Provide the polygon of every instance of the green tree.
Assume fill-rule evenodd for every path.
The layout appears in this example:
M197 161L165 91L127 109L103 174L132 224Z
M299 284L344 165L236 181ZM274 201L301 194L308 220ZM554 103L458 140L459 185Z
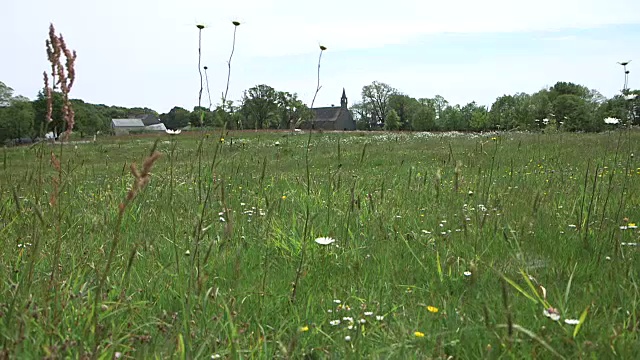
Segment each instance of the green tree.
M436 130L436 121L435 123L436 115L435 108L429 104L426 105L420 104L418 110L412 114L411 123L412 130L417 131L431 131Z
M350 107L350 111L353 113L354 119L356 122L356 128L359 130L371 130L372 113L371 104L364 102L356 102Z
M189 124L194 127L199 127L204 126L209 127L214 126L215 118L214 112L210 111L208 108L200 106L201 107L195 106L193 110L189 115Z
M489 112L485 106L479 106L474 109L472 113L470 122L469 123L469 129L476 131L484 131L489 129L490 125Z
M159 118L164 125L169 129L177 129L185 127L189 124L190 116L191 113L187 110L181 107L175 106L169 112L165 114L161 114Z
M5 107L10 105L11 101L13 98L13 94L14 90L10 87L0 81L0 107Z
M389 100L392 95L397 94L397 90L389 85L378 81L373 81L372 84L364 86L362 89L362 102L367 104L371 111L372 123L385 123L385 117L388 113Z
M281 113L279 123L277 124L277 128L282 129L291 129L302 124L303 122L307 122L313 118L313 112L296 96L298 94L280 91L277 91L277 104Z
M392 109L391 109L388 114L387 113L386 120L384 126L385 130L392 131L398 130L400 125L400 118L396 111Z
M561 95L573 95L578 97L584 100L590 100L592 93L587 87L570 82L558 82L549 89L549 97L552 103Z
M444 130L450 131L457 130L461 130L463 126L463 116L461 107L457 104L452 106L451 105L447 106L442 110L441 117L440 128Z
M11 101L10 106L0 107L0 141L4 141L10 139L29 137L33 137L33 125L35 116L35 112L32 103L28 101Z
M406 95L402 94L393 94L389 97L388 108L395 110L399 117L400 121L400 130L412 130L412 119L414 114L419 111L421 105L416 99Z
M515 122L517 110L517 100L511 95L504 95L497 98L491 106L489 113L491 128L504 129L510 129L515 127L516 122Z
M436 95L433 99L428 99L433 105L436 112L436 126L440 129L444 129L446 125L447 120L445 116L444 111L449 104L449 103L444 97L440 95Z
M240 110L244 121L241 127L246 128L262 129L269 125L273 120L278 124L279 117L283 114L279 111L278 98L278 94L275 89L267 85L262 84L251 88L245 91L242 100L242 105Z
M52 91L52 107L51 122L47 122L47 99L44 90L38 92L36 99L33 103L35 112L34 131L39 136L44 136L47 132L52 131L57 135L66 130L66 123L64 122L62 110L63 104L63 97L61 93L56 91Z
M529 108L535 124L534 127L540 127L544 126L543 120L549 118L552 112L552 103L550 99L549 90L543 89L531 95Z
M562 124L562 128L568 131L593 130L590 126L591 121L588 104L584 99L577 95L571 94L566 94L558 96L554 101L553 108L556 121Z
M110 119L106 118L98 109L95 105L83 101L78 99L72 99L71 101L75 114L75 119L74 132L80 133L80 136L91 135L95 134L99 131L103 131L108 129L110 123Z

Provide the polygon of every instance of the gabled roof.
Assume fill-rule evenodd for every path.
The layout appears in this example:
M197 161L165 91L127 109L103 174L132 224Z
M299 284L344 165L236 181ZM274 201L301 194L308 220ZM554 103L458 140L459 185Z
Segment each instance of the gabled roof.
M312 109L314 113L315 117L314 116L314 121L318 122L319 121L336 121L341 111L341 107L322 107L318 108L314 108Z
M151 114L144 114L134 117L142 120L144 125L147 126L161 123L161 121L155 116Z
M166 131L167 129L165 125L166 124L160 123L156 124L150 125L145 126L145 130L162 131Z
M145 126L142 120L140 119L112 119L112 125L115 127L143 127Z

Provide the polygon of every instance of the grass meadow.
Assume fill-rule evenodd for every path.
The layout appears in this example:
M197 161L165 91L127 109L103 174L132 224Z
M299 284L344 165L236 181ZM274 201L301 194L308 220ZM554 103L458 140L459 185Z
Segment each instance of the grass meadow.
M88 143L5 148L0 155L0 358L201 359L357 359L640 358L640 231L640 132L621 130L599 134L535 133L452 134L448 133L319 133L238 131L104 138Z

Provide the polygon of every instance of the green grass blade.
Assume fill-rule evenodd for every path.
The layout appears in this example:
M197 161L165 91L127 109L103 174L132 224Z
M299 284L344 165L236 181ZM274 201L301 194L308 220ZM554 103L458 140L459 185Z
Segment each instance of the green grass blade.
M538 300L533 296L527 293L525 290L512 280L507 277L505 276L507 275L501 274L502 278L506 281L514 288L523 295L533 302L537 304Z
M589 307L588 305L582 313L579 319L579 323L576 326L573 332L573 338L576 338L588 314Z

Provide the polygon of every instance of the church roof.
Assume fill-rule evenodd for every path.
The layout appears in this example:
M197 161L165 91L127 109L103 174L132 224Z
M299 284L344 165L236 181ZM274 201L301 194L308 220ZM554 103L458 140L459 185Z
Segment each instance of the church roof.
M319 108L313 108L312 110L315 116L314 119L316 121L336 121L341 111L341 107L321 107Z

